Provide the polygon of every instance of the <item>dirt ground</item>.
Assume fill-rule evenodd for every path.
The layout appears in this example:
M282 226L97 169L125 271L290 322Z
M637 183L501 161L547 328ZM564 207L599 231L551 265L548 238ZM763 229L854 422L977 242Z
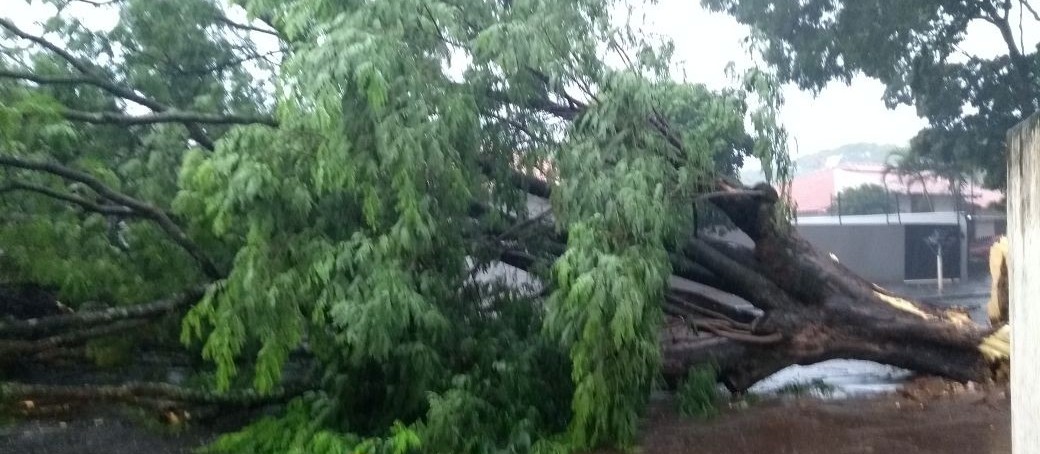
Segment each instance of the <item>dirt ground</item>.
M111 408L94 410L84 410L73 417L44 417L4 424L0 422L0 454L175 454L188 453L215 440L222 433L235 430L246 423L250 416L243 414L231 413L218 419L175 427L161 423L158 418L148 419L142 414Z
M640 453L751 454L861 454L865 453L966 454L1003 454L1011 452L1010 409L1006 390L990 390L985 392L969 392L943 397L913 398L903 395L843 400L823 400L806 398L758 403L747 408L732 408L710 421L693 421L680 417L674 409L675 405L667 400L656 401L641 432Z
M1006 390L968 391L936 397L920 391L868 398L830 400L802 397L732 406L713 419L706 421L686 419L676 414L674 399L656 398L643 425L639 453L752 454L860 454L864 453L967 454L1010 454L1010 410ZM122 454L151 453L166 454L185 453L212 440L225 424L190 427L178 433L144 426L116 413L100 414L66 420L50 419L20 422L0 426L0 454Z

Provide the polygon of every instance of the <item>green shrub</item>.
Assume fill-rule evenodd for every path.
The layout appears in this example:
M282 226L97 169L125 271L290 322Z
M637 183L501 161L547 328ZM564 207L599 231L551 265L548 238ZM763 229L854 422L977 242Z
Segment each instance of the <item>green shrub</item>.
M717 381L717 373L715 368L711 366L701 366L690 369L687 378L683 381L678 390L679 409L682 416L704 419L710 418L718 414L717 402L718 394L716 385Z

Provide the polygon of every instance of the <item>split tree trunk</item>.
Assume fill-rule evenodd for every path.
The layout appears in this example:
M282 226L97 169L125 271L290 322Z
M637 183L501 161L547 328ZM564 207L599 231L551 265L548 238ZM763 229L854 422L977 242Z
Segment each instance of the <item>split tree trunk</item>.
M680 251L672 251L673 281L662 304L668 317L661 336L664 377L673 385L683 378L691 367L711 363L719 368L719 379L733 392L743 392L762 379L790 365L805 365L832 359L868 360L962 381L986 381L1009 356L1008 333L979 327L961 310L935 307L905 299L867 281L802 239L788 222L774 216L779 197L773 188L764 184L750 189L719 181L717 190L702 197L722 211L741 230L755 242L753 248L706 238L692 238ZM501 255L502 262L526 270L535 262L536 251L508 250ZM550 255L562 254L565 232L548 248ZM548 198L548 188L536 195Z
M711 297L687 298L686 305L676 304L670 296L664 307L671 317L662 337L665 376L671 380L681 379L690 367L710 360L719 367L720 378L731 391L743 392L760 380L788 366L797 364L804 365L837 358L868 360L962 381L985 381L991 376L991 367L1007 356L1006 343L997 342L997 348L982 348L982 344L993 345L992 331L977 326L961 311L931 307L899 297L863 279L802 239L787 222L773 216L778 198L773 188L761 184L752 191L726 185L710 199L754 242L754 249L705 239L693 239L686 247L686 257L705 269L737 295L761 311L760 315L745 315L743 320L722 320L722 324L747 332L746 337L693 329L703 316L687 308Z

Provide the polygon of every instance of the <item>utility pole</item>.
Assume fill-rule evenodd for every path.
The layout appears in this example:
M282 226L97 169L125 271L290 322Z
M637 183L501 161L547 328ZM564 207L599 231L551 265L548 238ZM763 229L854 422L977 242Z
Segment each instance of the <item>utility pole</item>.
M943 292L944 281L943 268L943 246L941 242L938 245L936 258L937 274L937 289L940 296Z

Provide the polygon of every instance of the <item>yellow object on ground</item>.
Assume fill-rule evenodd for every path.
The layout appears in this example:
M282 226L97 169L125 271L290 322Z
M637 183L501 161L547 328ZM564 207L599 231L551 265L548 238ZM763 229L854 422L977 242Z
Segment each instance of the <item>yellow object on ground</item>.
M988 315L992 326L996 327L1007 323L1009 319L1009 296L1007 260L1008 252L1008 238L1004 236L991 247L989 261L991 277L991 294L987 309Z

